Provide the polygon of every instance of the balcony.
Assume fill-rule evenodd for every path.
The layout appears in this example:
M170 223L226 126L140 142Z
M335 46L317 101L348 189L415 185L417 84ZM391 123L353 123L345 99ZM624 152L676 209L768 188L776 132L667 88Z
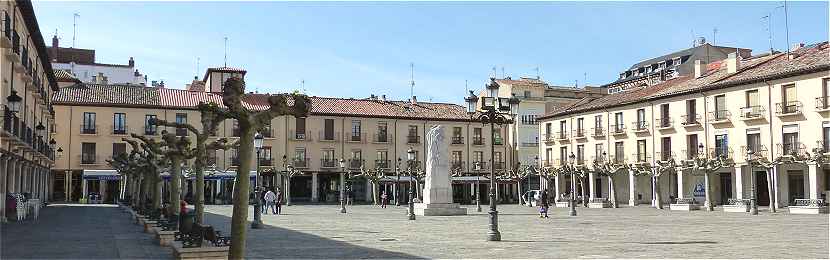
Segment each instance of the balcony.
M93 135L97 134L97 125L92 125L84 124L86 125L81 125L81 130L80 134Z
M701 152L700 153L696 147L695 149L688 150L690 149L685 149L681 150L681 154L684 156L684 160L692 160L702 155Z
M647 122L643 120L644 121L640 121L632 122L632 128L635 133L644 133L649 131L648 127L649 127Z
M373 142L376 143L389 143L392 138L390 134L386 133L376 133L373 137Z
M484 138L479 136L478 137L474 136L472 139L472 145L484 145Z
M503 139L500 137L495 137L493 143L495 145L503 145Z
M185 128L176 128L175 131L175 135L180 137L184 137L188 136L188 130Z
M338 167L338 161L334 159L321 159L321 168L334 168Z
M624 125L622 124L618 124L614 125L611 125L611 134L614 135L626 135L626 130Z
M144 135L153 136L157 135L158 134L157 127L153 126L145 126L144 131Z
M689 127L700 126L701 116L698 114L689 114L685 115L682 115L681 118L682 122L680 123L685 127Z
M621 153L613 155L610 157L613 163L618 164L626 164L628 159Z
M539 143L537 142L522 142L521 145L523 147L538 147L539 145Z
M545 167L550 167L554 166L554 162L551 160L543 160L542 162L542 166Z
M111 127L112 131L111 134L114 135L127 135L128 133L128 126L124 125L114 125L112 126Z
M655 128L657 128L659 130L664 130L673 128L673 120L670 118L658 118L656 119L655 120Z
M487 167L487 163L482 161L478 161L476 162L472 162L471 165L473 171L483 171L488 169Z
M98 163L97 156L94 154L90 154L84 153L80 155L79 156L80 164L83 165L93 165Z
M568 138L568 133L565 131L560 131L562 132L557 132L555 135L555 140L560 141L567 141L569 137Z
M12 112L7 106L3 106L3 130L5 131L10 135L15 136L19 136L19 131L20 121L16 114Z
M350 159L347 165L348 168L351 169L360 169L363 165L364 161L361 159Z
M826 154L830 153L830 142L822 141L816 141L816 148L820 150L821 153Z
M346 138L345 142L356 143L363 143L365 140L365 133L355 132L351 132Z
M311 139L311 137L309 136L307 131L296 131L292 129L288 132L294 134L290 136L290 139L294 141L310 141Z
M731 120L731 112L727 110L715 110L717 111L712 111L708 113L708 120L710 124L718 124L729 123Z
M579 128L574 131L574 138L577 139L583 139L587 138L587 136L584 129Z
M638 164L642 164L650 162L651 158L649 154L644 152L638 152L640 153L636 153L632 154L632 158L634 158L634 159L633 163Z
M776 145L777 147L776 151L777 151L779 157L793 157L804 158L808 156L807 149L805 145L799 142L792 142L790 143L780 143Z
M802 113L802 103L799 101L788 101L790 102L776 103L776 115L780 117L783 117L799 115Z
M504 162L496 162L492 164L494 165L493 166L494 170L504 170L505 168L506 163Z
M656 158L658 162L667 162L673 159L675 156L674 152L671 151L667 149L665 150L656 152L655 155Z
M816 100L816 111L819 112L823 112L830 111L830 101L827 96L822 96L824 97L818 97L814 100Z
M309 158L293 158L292 160L292 164L294 167L295 168L308 168L309 166Z
M768 150L766 146L762 145L758 146L752 147L745 146L741 146L740 150L742 155L745 160L748 159L747 157L747 153L751 147L752 149L754 158L768 158Z
M552 133L545 133L543 136L543 141L546 143L550 143L554 142L555 138L554 140L555 135Z
M717 147L715 148L709 148L708 155L709 153L709 158L716 158L720 157L724 159L734 159L733 155L733 151L731 148L727 147Z
M420 143L420 137L417 135L408 135L407 138L407 143L410 144L416 144Z
M2 19L3 25L3 37L0 37L0 47L5 48L10 48L12 45L12 29L11 24L12 22L10 17L7 11L2 11L3 17L2 15L3 21Z
M464 170L465 162L463 161L452 161L450 167L451 165L451 171L462 171Z
M324 142L335 142L340 139L340 133L338 132L332 132L320 131L318 134L319 141Z
M740 109L740 115L741 119L745 121L752 120L763 119L764 117L766 112L765 107L761 106L747 106L749 107L744 107Z
M375 160L374 163L375 168L388 169L390 169L390 160L386 160L378 159L379 160Z
M592 128L591 133L592 137L597 138L605 137L606 135L605 131L602 127L598 127L596 128Z
M273 159L271 158L259 158L259 165L262 166L273 166Z
M454 144L459 145L464 144L464 138L461 136L453 136L451 142L451 144Z

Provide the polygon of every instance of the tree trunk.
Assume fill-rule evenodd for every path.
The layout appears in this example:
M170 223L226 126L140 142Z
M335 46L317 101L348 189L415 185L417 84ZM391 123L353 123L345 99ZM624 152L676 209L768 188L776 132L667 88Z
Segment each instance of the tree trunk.
M285 198L286 202L286 206L290 206L291 204L291 197L290 193L291 183L291 175L289 174L286 179L286 184L285 191L283 195Z
M197 158L194 164L194 170L196 173L196 178L194 198L195 216L195 223L203 224L203 220L205 199L204 189L205 185L204 172L204 164L203 158L207 155L203 153L204 154L198 155L201 158Z
M654 187L654 191L655 205L657 209L663 209L663 205L661 195L659 180L659 175L653 175L652 178L653 185Z
M612 175L608 175L609 191L609 195L612 208L618 208L618 206L616 196L615 182L614 181Z
M178 210L180 206L181 190L181 161L182 159L177 156L173 156L175 157L171 157L171 163L170 182L169 201L170 199L169 213L175 216L179 215L180 210Z
M704 206L705 210L710 211L714 211L713 204L710 189L711 189L710 180L710 174L712 174L708 171L704 171L704 182L705 188L704 186L705 194L705 201Z
M236 182L236 187L234 191L234 202L231 228L232 244L229 250L229 259L243 259L245 255L247 226L248 220L250 180L249 174L252 168L253 138L255 126L253 127L245 120L239 120L241 134L238 149L240 163L238 168Z
M521 187L521 180L517 180L517 189L518 203L519 205L523 205L524 198Z
M372 186L373 204L375 205L379 205L379 183L376 181L371 181Z
M584 207L587 207L588 203L588 196L585 187L586 186L585 183L584 177L580 176L579 179L580 193L582 197L582 203Z
M774 213L776 212L775 203L774 204L775 199L774 195L772 169L768 169L766 170L767 182L767 188L769 195L768 194L769 202L769 206L770 212Z
M153 193L153 209L161 209L162 202L163 198L162 199L163 187L163 180L159 173L158 174L158 169L154 170L154 176L153 180L155 183L154 182Z

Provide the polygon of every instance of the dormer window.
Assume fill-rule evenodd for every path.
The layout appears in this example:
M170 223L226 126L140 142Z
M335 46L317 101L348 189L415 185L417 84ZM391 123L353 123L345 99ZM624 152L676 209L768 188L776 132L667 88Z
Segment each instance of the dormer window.
M620 79L624 79L626 77L626 73L620 73Z
M651 66L647 66L649 67L645 67L645 71L646 73L650 73L652 70Z
M659 69L665 69L666 67L666 61L662 61L659 63L658 64Z
M677 66L681 64L681 60L682 61L680 57L677 57L672 60L673 62L673 66Z

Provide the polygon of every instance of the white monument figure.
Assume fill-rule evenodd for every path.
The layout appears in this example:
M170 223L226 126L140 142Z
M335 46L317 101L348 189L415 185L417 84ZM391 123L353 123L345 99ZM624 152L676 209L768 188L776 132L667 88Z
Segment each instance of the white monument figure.
M423 191L423 203L418 203L414 205L415 214L425 216L467 215L466 208L462 208L457 204L453 203L452 196L452 181L450 172L448 144L444 140L444 127L440 125L435 125L426 134L425 139L427 147L426 157L425 185Z

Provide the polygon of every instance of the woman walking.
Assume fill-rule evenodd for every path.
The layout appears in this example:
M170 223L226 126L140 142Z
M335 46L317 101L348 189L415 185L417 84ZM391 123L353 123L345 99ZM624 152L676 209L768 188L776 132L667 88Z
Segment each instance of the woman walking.
M539 206L540 218L549 218L548 213L549 206L548 200L548 196L546 191L542 191L539 201L538 200Z

